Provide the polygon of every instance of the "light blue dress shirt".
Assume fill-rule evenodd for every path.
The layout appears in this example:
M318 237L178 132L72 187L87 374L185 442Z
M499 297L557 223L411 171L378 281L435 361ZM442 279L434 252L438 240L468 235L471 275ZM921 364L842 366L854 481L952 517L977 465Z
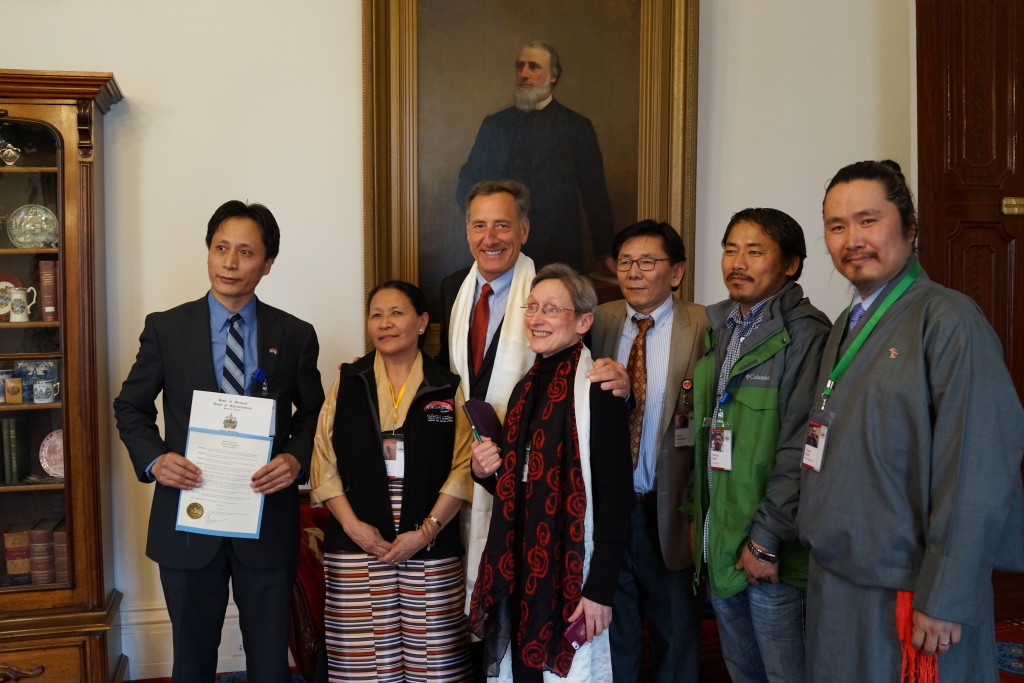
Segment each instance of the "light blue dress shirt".
M636 493L645 493L653 490L656 471L657 449L662 411L664 403L671 340L674 297L670 297L649 316L640 314L627 304L627 316L621 332L615 359L625 367L628 363L628 359L638 328L633 319L634 315L641 318L652 317L655 324L647 331L646 350L647 382L640 448L637 467L634 471L634 488Z
M850 308L860 302L865 312L869 309L883 289L886 286L884 285L878 288L867 297L863 298L859 293L856 293L851 303Z
M210 292L208 296L210 312L210 334L215 376L219 386L222 377L229 325L228 320L232 313L217 300ZM258 367L257 326L257 301L255 295L239 312L244 320L241 328L244 344L245 394L250 395L252 387L252 376Z

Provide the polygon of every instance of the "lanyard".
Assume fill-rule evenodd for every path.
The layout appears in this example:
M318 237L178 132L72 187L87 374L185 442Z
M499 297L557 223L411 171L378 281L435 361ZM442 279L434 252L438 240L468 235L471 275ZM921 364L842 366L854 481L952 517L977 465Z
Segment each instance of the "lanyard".
M724 429L725 425L723 417L724 417L724 409L726 404L731 398L731 392L725 391L719 399L717 403L716 410L715 429Z
M399 414L398 409L402 401L408 382L408 374L407 377L401 388L396 400L392 383L388 380L393 408L392 417L392 432L394 433L397 427Z
M834 366L822 394L822 401L821 410L823 411L835 385L844 373L882 316L904 293L922 270L919 260L911 268L887 296L876 310L840 359Z

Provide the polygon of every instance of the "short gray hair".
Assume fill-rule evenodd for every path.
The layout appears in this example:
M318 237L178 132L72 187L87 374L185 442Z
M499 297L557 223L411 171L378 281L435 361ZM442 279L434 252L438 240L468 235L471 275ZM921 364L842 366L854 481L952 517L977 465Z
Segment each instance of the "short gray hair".
M507 193L514 199L519 215L519 222L526 221L531 206L529 189L523 183L509 179L501 180L481 180L474 184L469 191L465 200L465 219L468 223L470 218L469 209L472 200L479 196L487 196L500 193Z
M555 81L553 85L557 85L562 71L559 54L553 45L543 40L532 40L522 45L519 49L528 48L541 49L547 51L550 57L550 72Z
M590 280L568 265L561 263L554 263L546 266L537 272L531 284L531 291L540 282L551 279L560 281L568 290L573 307L578 317L585 313L595 313L598 303L596 293Z

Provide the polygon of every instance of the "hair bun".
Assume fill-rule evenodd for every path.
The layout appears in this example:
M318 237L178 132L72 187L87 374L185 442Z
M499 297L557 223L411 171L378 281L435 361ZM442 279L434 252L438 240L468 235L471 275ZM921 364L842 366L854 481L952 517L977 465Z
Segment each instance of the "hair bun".
M891 168L898 173L903 174L900 165L895 161L890 159L886 159L879 162L881 164L887 166Z

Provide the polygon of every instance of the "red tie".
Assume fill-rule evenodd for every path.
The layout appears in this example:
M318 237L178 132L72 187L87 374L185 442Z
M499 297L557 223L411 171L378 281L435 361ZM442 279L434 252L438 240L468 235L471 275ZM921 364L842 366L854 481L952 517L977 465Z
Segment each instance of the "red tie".
M646 333L654 323L653 318L639 318L634 316L633 320L638 328L638 333L635 338L629 355L626 369L631 381L631 390L634 402L634 406L629 415L630 443L633 469L636 469L639 458L643 419L646 397L647 370L646 365Z
M481 290L480 296L475 306L469 332L469 346L474 376L478 374L483 360L486 345L487 331L489 320L489 309L488 300L493 291L489 284L484 284Z

